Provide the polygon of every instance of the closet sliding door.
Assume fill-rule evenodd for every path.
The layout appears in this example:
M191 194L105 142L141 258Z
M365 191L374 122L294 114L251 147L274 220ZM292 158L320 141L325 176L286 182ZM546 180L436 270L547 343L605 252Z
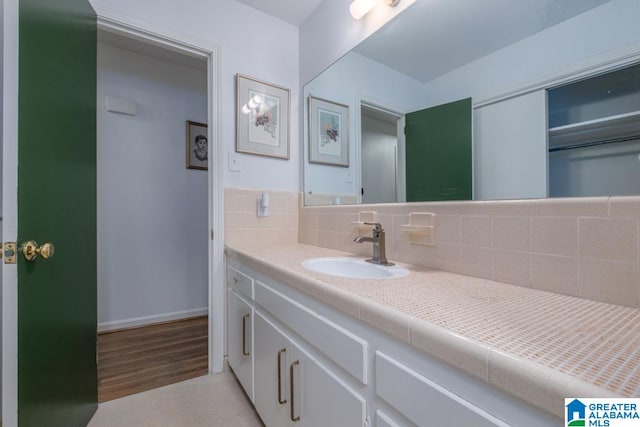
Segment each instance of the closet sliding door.
M547 125L547 97L545 89L479 107L474 109L474 199L479 200L525 198L543 198L548 196Z

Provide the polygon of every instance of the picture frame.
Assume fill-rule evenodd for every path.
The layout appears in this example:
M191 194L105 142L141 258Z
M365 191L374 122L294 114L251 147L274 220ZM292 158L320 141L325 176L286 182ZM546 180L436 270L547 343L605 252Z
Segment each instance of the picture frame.
M349 107L345 105L317 97L309 96L308 101L309 145L309 163L315 163L343 167L349 167Z
M290 90L273 84L264 82L241 74L237 74L236 143L236 152L285 159L290 159Z
M192 121L186 121L186 169L208 170L208 128L207 124L200 123Z

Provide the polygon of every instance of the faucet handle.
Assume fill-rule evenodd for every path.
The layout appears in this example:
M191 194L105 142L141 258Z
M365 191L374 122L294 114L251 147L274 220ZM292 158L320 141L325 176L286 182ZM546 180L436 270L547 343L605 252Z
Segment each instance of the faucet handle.
M383 230L382 226L380 223L376 223L364 222L365 225L370 225L374 226L374 230L378 232L384 231Z

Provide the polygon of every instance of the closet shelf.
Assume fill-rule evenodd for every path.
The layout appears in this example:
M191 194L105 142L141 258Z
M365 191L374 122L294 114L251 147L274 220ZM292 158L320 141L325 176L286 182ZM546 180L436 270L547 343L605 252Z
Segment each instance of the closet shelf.
M636 136L640 137L640 111L633 112L597 119L551 128L549 130L549 148L559 147L579 143L590 143L600 141L613 140Z

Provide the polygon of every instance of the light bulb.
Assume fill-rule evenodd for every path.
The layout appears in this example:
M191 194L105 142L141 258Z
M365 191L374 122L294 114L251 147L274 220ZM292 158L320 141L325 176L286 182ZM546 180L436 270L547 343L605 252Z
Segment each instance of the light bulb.
M375 7L379 0L354 0L351 4L349 8L351 14L354 19L358 20L360 19Z

